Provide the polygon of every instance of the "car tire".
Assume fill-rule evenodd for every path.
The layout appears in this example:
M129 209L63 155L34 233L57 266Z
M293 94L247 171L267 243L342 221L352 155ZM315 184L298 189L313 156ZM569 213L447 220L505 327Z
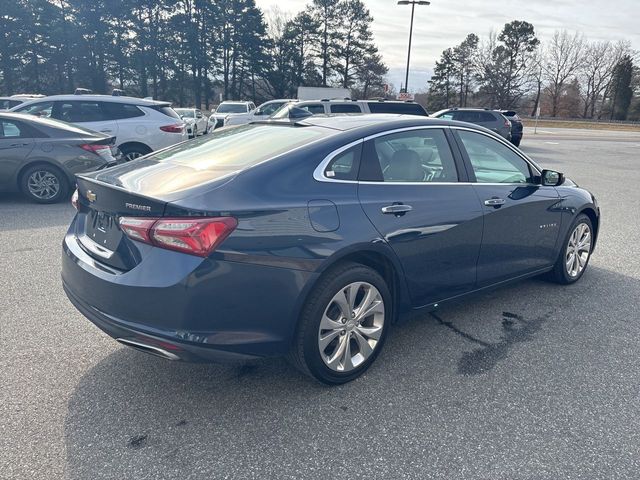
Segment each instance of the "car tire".
M124 161L128 162L145 155L151 152L151 149L142 145L125 145L120 147L120 150L123 156Z
M556 283L567 285L577 282L583 275L587 268L593 248L593 226L589 217L585 214L581 214L576 217L563 241L561 250L553 269L550 273L548 278Z
M58 168L52 165L42 164L38 164L27 169L20 177L20 189L25 196L36 203L47 204L57 203L66 199L69 193L69 182L65 174Z
M332 385L345 383L353 380L363 374L375 360L381 351L389 329L393 311L392 298L385 280L374 270L357 263L344 263L332 269L323 275L307 299L301 314L289 358L292 364L301 371L322 383Z

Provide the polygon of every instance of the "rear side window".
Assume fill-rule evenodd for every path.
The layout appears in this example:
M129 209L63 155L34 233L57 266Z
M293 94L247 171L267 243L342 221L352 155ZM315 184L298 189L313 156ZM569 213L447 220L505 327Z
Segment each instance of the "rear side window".
M112 102L105 102L102 104L106 117L109 119L124 119L138 117L146 115L138 107L134 105Z
M426 116L428 114L421 105L414 103L381 102L369 102L368 105L371 113L405 114Z
M331 113L361 113L361 109L359 105L353 104L333 104L335 105L330 105L330 109Z
M480 122L480 117L479 112L471 111L458 111L454 113L454 120L471 123L476 123Z
M101 102L93 101L62 101L56 103L53 114L54 118L71 123L96 122L107 120L105 113L103 112Z
M360 173L360 180L390 183L406 182L413 183L458 182L457 171L452 153L444 132L440 129L423 129L406 131L379 137L367 142L363 150Z
M358 164L361 145L358 145L336 155L328 164L324 172L324 176L331 179L342 180L356 180L358 175Z
M26 129L17 122L6 120L0 120L0 138L13 138L26 137Z
M493 122L497 121L497 118L492 114L488 112L479 112L481 122Z
M150 108L159 112L169 117L181 120L181 118L171 107L167 106L151 106L147 107Z

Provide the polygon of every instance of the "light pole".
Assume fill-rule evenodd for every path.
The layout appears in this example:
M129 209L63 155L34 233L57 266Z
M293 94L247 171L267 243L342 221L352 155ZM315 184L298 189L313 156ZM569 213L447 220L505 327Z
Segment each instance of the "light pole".
M408 80L409 76L410 60L412 40L412 32L413 28L415 5L430 5L430 1L420 0L400 0L396 3L399 5L411 5L412 8L411 13L411 18L408 49L406 74L404 90L406 93L408 90Z

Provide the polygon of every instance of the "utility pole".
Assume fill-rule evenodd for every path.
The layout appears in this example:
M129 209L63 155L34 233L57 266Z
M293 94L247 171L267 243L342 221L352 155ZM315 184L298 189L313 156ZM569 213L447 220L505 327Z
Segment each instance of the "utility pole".
M408 82L410 66L410 61L412 41L412 34L414 19L415 5L430 5L430 1L420 0L401 0L396 3L399 5L411 5L411 17L409 39L407 59L406 77L405 80L404 92L408 92Z

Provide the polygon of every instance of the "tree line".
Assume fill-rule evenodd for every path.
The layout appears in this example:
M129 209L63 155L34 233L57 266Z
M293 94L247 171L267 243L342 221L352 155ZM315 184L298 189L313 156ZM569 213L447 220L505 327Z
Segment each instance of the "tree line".
M558 31L544 44L538 39L533 25L523 21L514 21L506 24L499 33L492 32L483 41L474 33L469 34L460 45L446 49L436 63L433 76L429 82L426 104L432 110L454 107L478 106L491 108L523 109L533 117L540 107L541 114L546 116L597 119L640 120L640 72L636 64L637 54L626 41L589 41L579 32Z
M275 8L265 14L252 0L14 0L4 2L0 16L0 94L41 93L45 94L70 93L77 87L89 88L96 93L108 93L114 88L124 89L127 94L171 100L181 105L208 106L218 101L219 93L225 99L250 99L256 102L269 98L295 97L299 86L342 86L363 97L382 94L387 69L377 49L371 30L373 19L362 0L311 0L300 13L292 17Z

